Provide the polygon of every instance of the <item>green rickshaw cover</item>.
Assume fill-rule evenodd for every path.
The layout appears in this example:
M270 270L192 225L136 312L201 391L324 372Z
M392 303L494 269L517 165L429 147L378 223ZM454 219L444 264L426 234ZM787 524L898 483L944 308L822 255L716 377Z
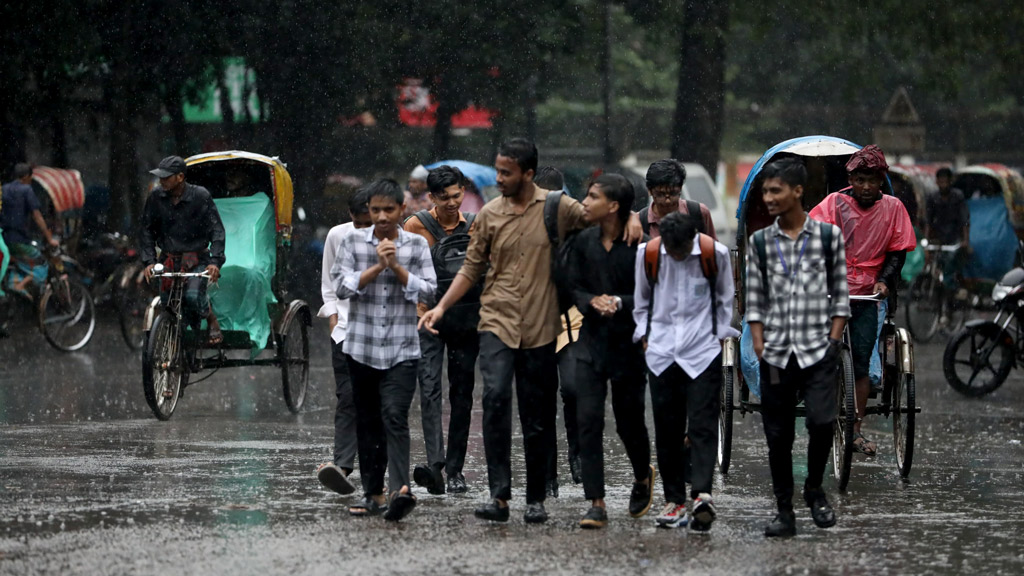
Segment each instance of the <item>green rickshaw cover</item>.
M249 334L253 356L265 348L272 329L268 305L277 301L270 286L276 265L276 244L273 207L268 196L259 193L249 197L214 199L226 232L225 261L218 284L209 286L210 300L223 331L243 331Z

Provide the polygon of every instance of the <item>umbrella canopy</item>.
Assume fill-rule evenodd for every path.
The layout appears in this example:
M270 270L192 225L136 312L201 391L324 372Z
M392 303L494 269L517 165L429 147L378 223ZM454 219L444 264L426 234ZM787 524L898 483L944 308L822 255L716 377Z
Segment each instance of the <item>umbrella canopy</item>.
M765 164L769 163L778 153L787 153L802 156L820 157L825 156L848 156L858 151L862 147L844 139L822 135L815 135L795 138L785 141L774 146L764 153L751 169L740 193L739 206L743 206L747 199L749 189ZM741 210L737 209L737 216Z
M430 170L446 165L458 168L465 176L471 180L485 199L491 199L494 195L493 191L497 184L496 179L496 170L492 167L462 160L444 160L424 166Z

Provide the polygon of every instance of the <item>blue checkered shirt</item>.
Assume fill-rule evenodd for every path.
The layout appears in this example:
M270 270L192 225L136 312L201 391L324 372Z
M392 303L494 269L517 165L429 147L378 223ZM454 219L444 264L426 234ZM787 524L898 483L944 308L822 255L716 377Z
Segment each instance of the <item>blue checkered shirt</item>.
M818 362L825 356L833 317L849 317L850 311L845 252L843 237L838 227L833 226L832 243L833 271L833 286L828 290L826 267L819 222L808 217L796 240L783 233L777 221L764 230L768 277L770 285L770 303L765 298L759 259L752 235L748 240L746 260L746 300L745 319L747 323L762 323L764 327L764 348L763 359L773 366L784 368L794 353L800 367L805 368Z
M380 242L373 234L374 227L352 230L342 241L330 273L332 283L339 298L350 300L347 334L343 347L344 352L360 363L379 370L386 370L404 361L420 358L417 310L417 301L429 302L435 293L437 280L427 242L422 236L401 230L395 241L397 261L409 272L407 284L402 286L393 270L384 270L374 281L359 290L360 275L379 261L376 250Z

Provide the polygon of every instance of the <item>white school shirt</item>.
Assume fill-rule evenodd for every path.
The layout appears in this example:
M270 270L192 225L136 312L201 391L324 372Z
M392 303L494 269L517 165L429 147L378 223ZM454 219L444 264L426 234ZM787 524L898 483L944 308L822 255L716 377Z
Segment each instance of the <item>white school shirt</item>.
M326 238L322 262L321 289L323 305L319 310L317 316L323 318L328 318L332 315L337 314L338 318L337 324L331 334L331 338L334 343L342 343L346 338L348 322L349 299L339 299L331 281L330 272L336 258L337 250L343 239L349 232L355 229L352 221L331 228Z
M692 378L698 377L722 351L720 340L740 333L731 326L734 295L734 287L728 247L715 241L715 252L718 268L716 284L717 312L717 338L712 331L710 284L701 271L699 243L695 235L692 252L683 261L677 261L668 255L662 243L651 330L645 355L648 367L654 375L660 375L675 362ZM651 291L644 268L644 259L646 244L642 244L637 251L633 316L636 324L633 341L638 342L645 336Z

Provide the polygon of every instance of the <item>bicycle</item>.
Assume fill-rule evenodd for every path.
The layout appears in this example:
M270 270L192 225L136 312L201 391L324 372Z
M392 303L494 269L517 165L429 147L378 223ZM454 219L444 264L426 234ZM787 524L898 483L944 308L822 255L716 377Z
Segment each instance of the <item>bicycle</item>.
M953 293L946 287L944 267L950 258L954 258L961 247L960 243L949 245L932 245L926 240L921 240L921 247L927 254L925 267L910 286L910 297L905 309L907 327L916 341L927 342L938 332L940 326L951 332L958 330L966 320L967 307L956 302Z

